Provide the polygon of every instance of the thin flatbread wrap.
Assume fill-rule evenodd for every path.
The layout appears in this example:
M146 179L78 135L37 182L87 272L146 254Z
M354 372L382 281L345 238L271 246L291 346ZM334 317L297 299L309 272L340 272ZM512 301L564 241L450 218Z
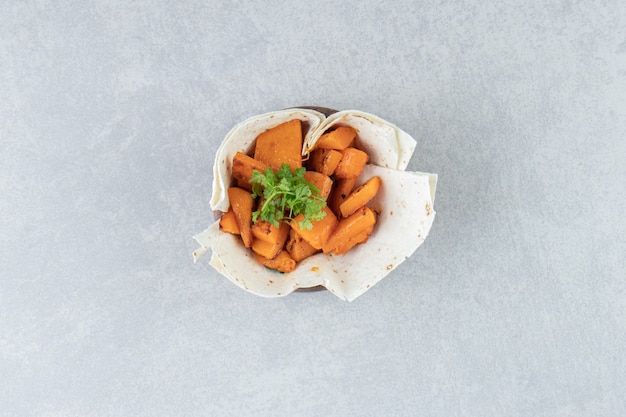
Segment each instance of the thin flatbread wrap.
M221 232L218 220L193 238L201 245L193 254L195 262L210 249L212 253L210 265L238 286L259 296L270 297L284 296L299 288L324 287L343 300L352 301L364 293L392 271L413 253L423 242L430 230L435 216L434 199L437 180L437 174L404 171L416 147L416 140L394 125L373 115L355 110L336 112L327 117L318 111L304 108L276 111L253 117L235 126L227 135L216 154L211 208L218 214L227 211L229 206L227 190L231 183L230 164L236 152L249 152L258 134L281 123L296 118L304 122L303 153L305 159L325 131L336 126L350 126L358 130L355 146L368 153L369 160L357 182L357 186L372 176L379 176L383 184L374 199L367 204L379 214L376 227L366 243L358 245L342 256L319 253L301 261L293 272L282 273L263 267L256 261L254 253L244 247L238 236Z

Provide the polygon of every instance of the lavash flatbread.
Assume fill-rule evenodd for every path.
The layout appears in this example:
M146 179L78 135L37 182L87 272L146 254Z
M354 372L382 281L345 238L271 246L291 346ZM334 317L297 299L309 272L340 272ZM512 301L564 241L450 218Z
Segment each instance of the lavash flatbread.
M217 221L193 238L201 245L194 253L195 262L211 248L210 265L238 286L260 296L271 297L284 296L299 288L323 286L342 299L353 301L391 272L420 246L430 231L435 215L433 207L437 174L404 171L417 144L412 137L392 124L371 114L353 110L334 113L327 118L319 112L308 109L292 109L268 113L248 119L234 127L225 138L216 155L211 206L213 210L225 212L230 207L226 190L231 183L230 166L235 152L248 152L259 133L286 121L297 118L305 122L306 130L304 138L303 155L307 155L324 131L338 125L352 126L359 132L356 146L368 153L370 161L359 178L358 184L377 174L383 181L377 196L367 205L379 212L378 222L367 243L355 247L346 254L338 256L319 253L300 262L294 272L284 274L261 266L256 260L253 253L244 247L237 236L220 231Z

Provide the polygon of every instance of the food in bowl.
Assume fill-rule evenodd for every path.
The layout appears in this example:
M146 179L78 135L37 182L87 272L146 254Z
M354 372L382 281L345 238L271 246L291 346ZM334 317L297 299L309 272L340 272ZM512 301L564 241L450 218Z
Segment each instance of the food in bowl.
M212 252L210 265L240 287L258 295L272 297L285 295L299 288L323 286L339 297L350 301L361 295L388 274L416 250L428 234L435 215L433 207L437 175L405 171L416 144L415 140L396 126L371 114L353 110L325 114L311 108L297 108L268 113L250 118L234 127L225 138L216 154L211 206L220 218L195 238L201 246L193 253L196 261L211 248Z
M266 130L257 137L251 155L237 152L233 158L231 170L235 183L228 188L229 208L220 219L220 230L239 236L244 247L252 249L259 264L284 273L293 272L299 262L319 252L341 255L346 253L353 247L366 241L373 231L376 223L376 212L365 205L375 197L381 183L380 176L373 176L357 188L352 189L368 160L368 154L353 146L358 131L348 125L327 130L317 142L308 159L301 158L302 140L302 122L298 119L293 119Z

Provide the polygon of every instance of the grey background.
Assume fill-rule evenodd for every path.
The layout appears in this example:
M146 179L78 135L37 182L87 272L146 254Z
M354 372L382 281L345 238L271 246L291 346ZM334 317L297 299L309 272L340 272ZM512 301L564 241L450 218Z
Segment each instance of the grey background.
M0 416L626 416L626 285L625 276L626 92L626 7L622 1L502 2L338 2L124 1L0 1ZM364 110L394 122L419 140L410 169L439 173L435 223L425 244L393 273L351 304L341 301L328 292L299 293L275 300L251 296L214 272L207 260L192 264L193 236L213 221L209 208L214 152L230 127L249 116L300 104Z

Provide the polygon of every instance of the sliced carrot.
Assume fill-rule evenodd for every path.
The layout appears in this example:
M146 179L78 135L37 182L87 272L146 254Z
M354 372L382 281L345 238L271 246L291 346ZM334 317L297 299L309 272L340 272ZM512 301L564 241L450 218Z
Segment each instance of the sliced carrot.
M364 205L376 196L381 184L381 180L379 176L374 176L354 190L350 194L339 206L342 217L346 217L354 212L359 208Z
M368 154L358 149L350 147L343 150L342 153L342 158L335 170L334 175L338 178L345 178L358 177L361 173L368 160Z
M253 242L251 248L255 253L264 257L268 259L272 259L280 252L283 247L284 243L283 244L270 242L259 239L253 239Z
M328 205L335 214L339 217L341 217L340 204L349 196L353 189L356 182L357 177L351 177L353 178L336 179L333 189L327 201Z
M240 234L239 227L234 213L231 207L227 212L222 215L219 221L220 229L225 232L238 235Z
M340 151L332 149L316 149L311 152L308 163L309 169L316 171L328 176L333 174L343 155Z
M254 158L266 164L276 171L281 167L282 163L288 164L293 170L302 166L302 128L300 120L296 119L281 124L262 133L257 136L254 154Z
M295 217L291 222L291 227L307 242L313 247L320 250L337 225L337 218L328 207L324 207L323 210L326 214L321 220L312 222L312 229L308 230L300 228L299 223L304 220L304 216L301 214Z
M305 180L312 184L320 190L320 196L326 199L329 195L332 189L333 182L328 176L318 172L312 171L306 171L304 175Z
M254 169L263 173L268 166L264 163L253 158L241 152L237 152L233 158L232 169L232 176L237 182L237 186L249 190L253 189L249 181Z
M279 228L266 221L258 221L252 225L251 230L253 236L256 239L262 240L271 243L279 243L283 246L288 236L290 228L288 224L284 222L279 222Z
M290 228L288 224L283 222L279 222L279 226L277 227L265 221L259 221L253 225L251 229L252 234L255 238L252 245L252 250L268 259L274 258L276 255L284 246L289 234Z
M373 225L363 231L363 232L359 233L353 237L347 239L346 241L340 242L332 252L336 255L346 254L348 251L358 244L366 242L369 238L373 231L374 227Z
M229 200L236 219L244 245L247 248L251 247L252 243L251 225L252 217L252 210L254 203L250 193L242 188L234 187L229 187L228 192Z
M295 230L291 229L289 234L289 238L285 246L285 248L290 255L292 259L298 262L318 252L320 250L316 249L303 239Z
M357 134L356 130L354 128L347 126L340 126L333 130L325 133L324 133L316 143L315 147L319 149L332 149L341 150L345 149L352 144Z
M258 262L267 267L273 269L277 270L284 273L292 272L296 266L296 261L292 259L286 251L280 251L273 259L269 259L258 254L256 254L256 258Z
M323 252L326 253L335 252L339 246L342 250L346 250L344 244L364 232L367 232L376 222L376 214L370 208L363 206L351 215L339 221L335 229L322 248Z

